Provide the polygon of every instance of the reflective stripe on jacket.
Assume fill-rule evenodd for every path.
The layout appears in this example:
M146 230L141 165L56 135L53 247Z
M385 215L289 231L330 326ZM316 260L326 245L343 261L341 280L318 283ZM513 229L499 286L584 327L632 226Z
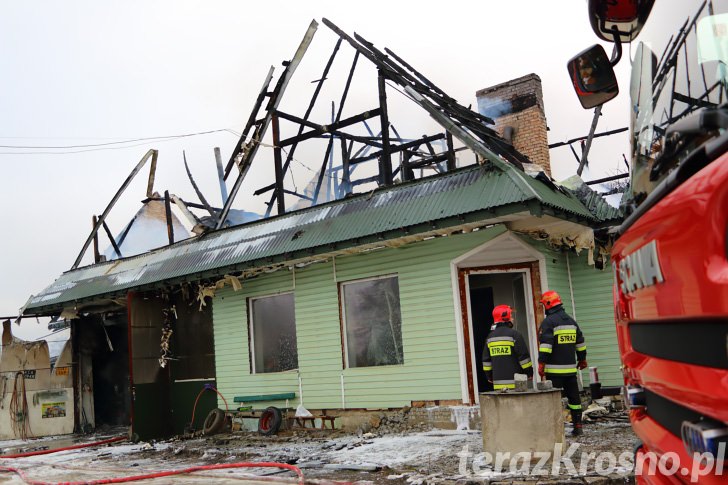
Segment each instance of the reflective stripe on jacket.
M519 332L509 327L507 322L502 322L497 324L495 329L488 334L483 353L483 369L492 381L495 389L507 389L515 387L514 374L518 373L533 376L533 367L524 338Z
M585 339L576 321L565 312L561 304L546 311L546 317L540 326L539 349L539 361L545 364L545 373L564 375L572 375L576 373L577 369L576 365L577 361L586 360L586 344Z

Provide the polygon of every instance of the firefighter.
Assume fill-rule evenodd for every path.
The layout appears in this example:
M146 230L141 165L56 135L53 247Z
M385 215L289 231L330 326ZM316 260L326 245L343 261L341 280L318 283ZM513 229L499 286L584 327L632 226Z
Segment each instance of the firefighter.
M568 406L571 413L573 427L572 436L582 435L582 409L577 380L577 369L587 368L585 339L576 321L565 312L561 299L558 293L554 291L545 291L540 301L544 308L545 317L540 327L538 372L541 377L552 381L554 387L561 388L563 393L568 399Z
M530 378L533 374L533 369L527 346L521 333L513 329L512 316L513 310L507 305L497 305L492 312L495 328L488 334L483 353L483 369L486 373L488 380L493 382L494 390L509 389L515 389L514 373L526 374Z

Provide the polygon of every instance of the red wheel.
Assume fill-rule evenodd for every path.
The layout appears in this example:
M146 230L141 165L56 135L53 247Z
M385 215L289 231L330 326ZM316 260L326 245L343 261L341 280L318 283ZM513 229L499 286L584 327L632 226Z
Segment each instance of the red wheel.
M280 409L271 406L265 409L260 416L258 424L258 430L259 434L268 436L269 435L275 435L279 430L282 423L282 414Z

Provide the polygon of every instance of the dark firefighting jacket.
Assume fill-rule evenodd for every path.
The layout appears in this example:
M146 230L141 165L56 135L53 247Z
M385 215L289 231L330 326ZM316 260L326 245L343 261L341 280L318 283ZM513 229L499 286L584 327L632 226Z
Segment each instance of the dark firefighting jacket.
M509 327L508 322L501 322L488 334L483 353L483 369L492 381L495 389L510 389L515 388L514 374L518 373L533 376L532 363L523 336L517 331Z
M576 374L577 370L576 361L586 360L586 344L585 339L576 321L565 312L561 304L546 311L546 317L541 324L539 342L539 362L545 364L545 370L546 374L567 376Z

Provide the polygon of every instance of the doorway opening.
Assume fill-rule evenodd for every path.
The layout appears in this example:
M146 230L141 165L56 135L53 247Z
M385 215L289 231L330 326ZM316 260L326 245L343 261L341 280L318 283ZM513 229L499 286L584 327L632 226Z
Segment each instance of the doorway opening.
M492 314L494 307L502 304L509 305L513 310L513 328L523 335L533 361L537 361L537 333L540 320L537 310L536 295L540 295L540 282L537 276L538 262L504 266L461 269L461 283L464 288L462 293L465 298L463 302L464 326L468 374L467 378L470 402L476 403L478 393L493 390L492 383L488 382L486 375L482 368L482 360L486 339L494 324Z
M88 432L96 428L129 424L131 420L131 397L128 368L128 346L126 316L126 312L100 315L95 314L83 316L75 322L72 332L75 338L76 359L78 366L77 422L79 431Z

